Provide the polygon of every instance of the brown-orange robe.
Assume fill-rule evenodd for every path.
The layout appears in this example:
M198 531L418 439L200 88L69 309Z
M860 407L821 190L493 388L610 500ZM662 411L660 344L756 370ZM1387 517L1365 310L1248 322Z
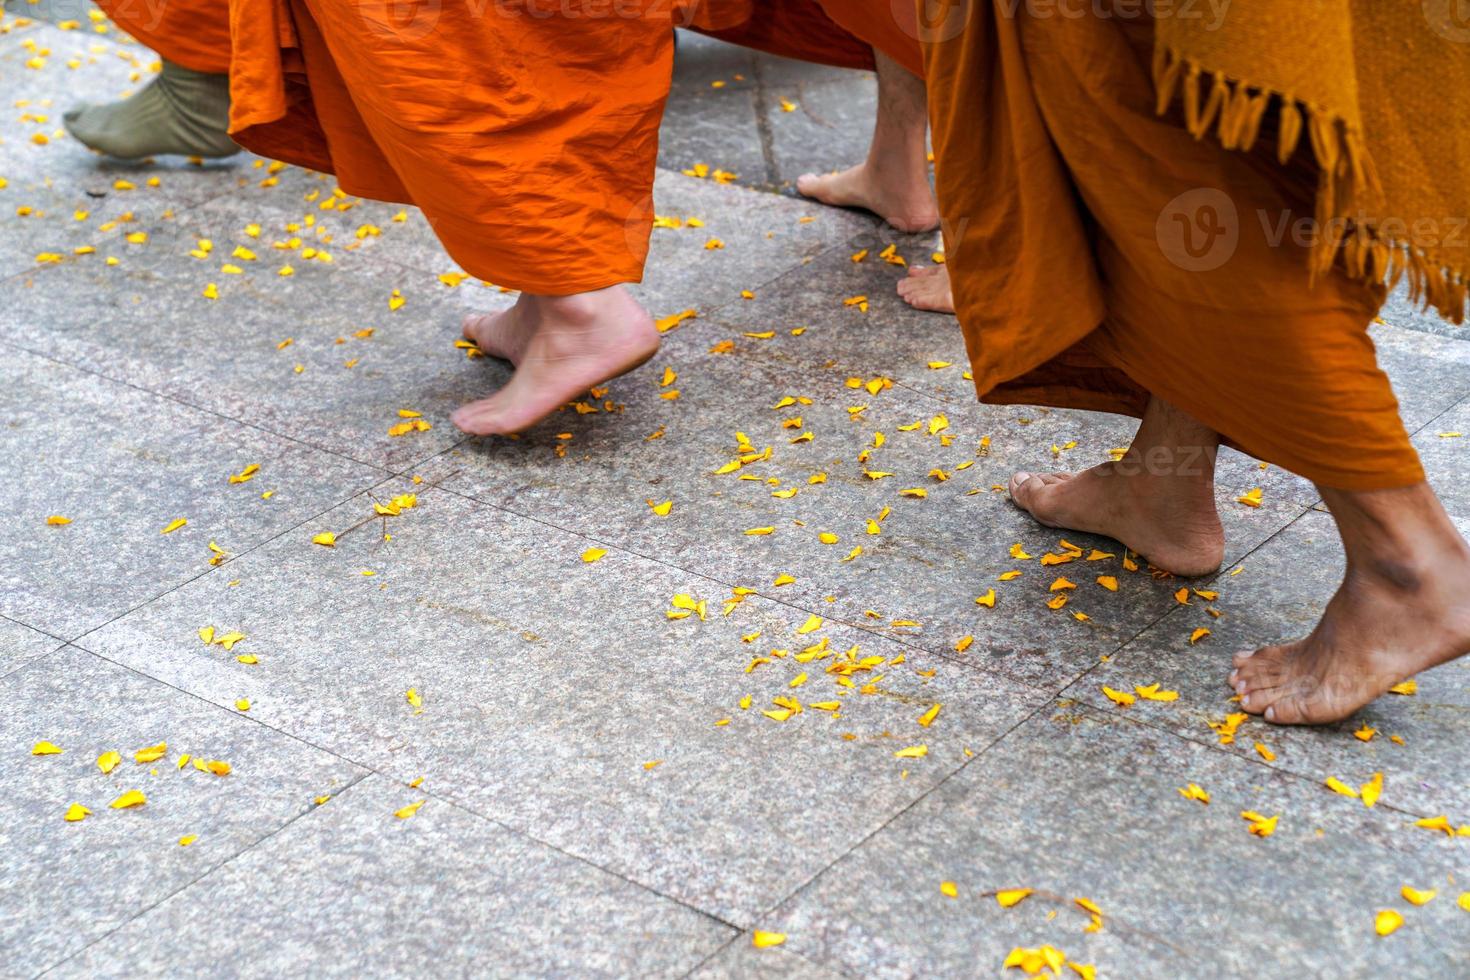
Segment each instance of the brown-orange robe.
M1000 4L968 4L965 15L939 29L964 0L936 12L925 48L937 185L953 292L982 400L1141 414L1151 394L1187 412L1247 452L1335 489L1366 490L1412 485L1424 478L1367 330L1385 294L1337 269L1310 281L1308 240L1294 240L1294 222L1313 216L1317 175L1309 157L1282 166L1267 139L1252 153L1225 150L1215 139L1194 140L1177 113L1157 115L1152 81L1153 23L1131 3L1132 15L1099 16L1084 4L1082 17L1005 15Z
M229 72L231 46L228 17L228 0L97 0L98 5L116 25L169 61L195 71L216 74Z

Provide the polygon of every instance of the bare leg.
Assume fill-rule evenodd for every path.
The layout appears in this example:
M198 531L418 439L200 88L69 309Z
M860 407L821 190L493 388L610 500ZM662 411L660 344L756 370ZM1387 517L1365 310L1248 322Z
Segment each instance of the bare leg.
M1220 436L1183 412L1154 397L1150 403L1131 446L1123 458L1079 473L1032 474L1023 472L1013 475L1010 485L1012 500L1044 525L1107 535L1147 558L1156 566L1186 577L1213 572L1223 560L1224 538L1214 499L1214 467Z
M1406 488L1367 492L1350 492L1318 487L1337 522L1346 554L1346 577L1311 635L1293 643L1237 653L1230 683L1242 698L1242 708L1278 724L1321 724L1344 719L1404 679L1470 652L1470 550L1428 485L1423 482Z
M874 51L878 83L878 106L872 139L866 162L841 172L826 175L804 174L796 181L799 193L829 205L865 208L902 232L930 231L940 225L937 204L929 184L926 147L927 113L925 82L882 53Z
M898 281L897 290L901 298L912 307L919 310L951 314L955 313L955 308L948 270L944 264L932 267L914 266L909 269L908 277Z
M479 435L506 434L524 430L595 386L638 367L658 350L660 338L651 318L622 285L568 296L525 295L517 303L526 305L520 314L534 321L535 329L518 358L517 370L505 387L490 397L461 406L452 414L452 422L465 432Z

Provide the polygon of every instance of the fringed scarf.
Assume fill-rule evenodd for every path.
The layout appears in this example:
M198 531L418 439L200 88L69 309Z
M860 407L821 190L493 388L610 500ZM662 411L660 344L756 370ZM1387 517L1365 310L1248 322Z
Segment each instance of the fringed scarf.
M1279 159L1286 163L1306 136L1320 170L1315 219L1314 275L1328 270L1340 255L1350 275L1393 286L1406 276L1413 298L1457 324L1464 320L1470 267L1470 2L1460 0L1226 0L1214 10L1199 0L1192 4L1176 2L1156 10L1155 82L1161 114L1181 95L1188 128L1198 139L1212 131L1227 149L1250 150L1272 111Z

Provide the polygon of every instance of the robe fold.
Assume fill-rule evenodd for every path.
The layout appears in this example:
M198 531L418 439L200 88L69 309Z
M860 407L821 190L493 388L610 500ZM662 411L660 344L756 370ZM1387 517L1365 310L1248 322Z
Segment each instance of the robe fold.
M924 43L939 202L954 295L981 399L993 403L1025 403L1141 415L1151 394L1191 414L1240 449L1334 489L1371 490L1419 483L1424 476L1367 330L1386 292L1337 265L1314 275L1314 239L1300 230L1315 213L1320 173L1309 155L1281 162L1269 137L1276 122L1267 114L1258 147L1246 152L1190 135L1183 106L1159 114L1153 81L1154 23L1132 3L1104 17L1095 10L1077 17L1009 15L1000 2L966 5L962 27Z
M671 7L666 0L497 0L478 6L372 0L232 0L232 137L254 152L336 175L344 192L419 205L450 255L469 273L499 285L541 294L569 294L640 280L653 218L651 191L656 162L658 128L671 81L674 25L690 25L741 43L809 60L859 67L872 63L863 43L831 22L813 0L716 0L708 5Z
M228 16L228 0L97 0L98 5L118 27L168 60L194 71L216 74L229 72L231 47Z
M903 29L903 0L825 0L373 0L130 0L106 0L118 23L170 60L194 67L201 47L209 46L209 70L231 70L231 137L252 152L334 175L347 194L420 206L451 257L469 273L502 286L543 294L569 294L640 280L648 246L658 130L671 81L674 25L771 53L840 67L872 68L875 45L914 71L922 67L915 32Z

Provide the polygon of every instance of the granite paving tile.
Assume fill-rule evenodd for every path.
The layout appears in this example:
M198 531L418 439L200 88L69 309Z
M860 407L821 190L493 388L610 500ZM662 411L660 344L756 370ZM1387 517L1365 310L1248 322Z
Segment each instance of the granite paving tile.
M1225 574L1207 586L1219 594L1213 603L1194 594L1189 601L1070 688L1066 693L1106 710L1115 710L1100 688L1131 691L1135 685L1155 684L1180 693L1177 702L1142 701L1124 710L1132 718L1198 741L1216 744L1220 737L1210 728L1240 709L1226 683L1234 652L1309 634L1341 580L1344 563L1335 526L1329 514L1311 511L1243 561L1239 575ZM1270 725L1253 717L1242 723L1226 751L1260 762L1256 743L1262 743L1275 757L1270 766L1298 774L1319 785L1330 775L1357 787L1379 772L1385 774L1382 803L1425 817L1443 813L1470 823L1470 788L1464 779L1464 747L1470 743L1470 662L1459 660L1420 674L1415 696L1385 695L1344 723L1314 728ZM1193 646L1188 639L1199 626L1213 632ZM1365 726L1374 731L1366 742L1352 735ZM1207 614L1211 607L1221 612L1219 619Z
M1428 480L1452 516L1470 519L1470 486L1466 486L1470 473L1470 399L1461 402L1425 425L1415 438L1415 444L1425 468Z
M777 180L793 194L796 178L805 173L825 173L853 166L866 158L877 110L877 91L875 78L871 73L804 64L790 59L762 56L759 61L759 76L768 95L763 108ZM785 111L782 98L796 107Z
M1307 974L1457 976L1470 964L1461 911L1453 904L1466 868L1463 844L1411 826L1408 816L1382 807L1372 811L1294 776L1086 707L1064 703L1029 721L847 855L782 906L761 917L759 928L787 933L786 950L863 977L1010 975L1000 967L1012 948L1051 945L1105 977L1175 977L1206 972L1237 975L1282 971ZM1387 940L1374 934L1374 913L1382 908L1399 908L1408 923ZM1440 890L1438 901L1417 909L1398 897L1401 885ZM1273 834L1254 837L1240 811L1280 817ZM1019 905L1001 908L995 890L1034 888ZM1091 917L1074 903L1081 897L1101 908L1102 930L1086 931ZM1183 798L1177 790L1194 782L1211 794L1208 806ZM945 881L955 884L955 899L940 892Z
M273 243L289 240L288 223L301 221L302 212L245 204L232 197L194 209L155 227L148 242L131 246L118 267L105 266L100 255L41 269L18 282L29 301L0 312L0 338L369 463L404 470L461 438L446 419L454 407L504 384L509 368L487 359L470 362L454 346L465 311L501 308L512 298L469 282L451 290L426 271L412 272L328 245L334 262L281 257ZM798 263L803 254L820 249L849 219L832 215L801 225L800 205L750 191L674 175L663 180L675 200L708 214L731 195L751 199L730 222L727 250L705 250L703 229L658 230L657 236L683 236L656 246L649 281L637 289L642 299L660 316L722 294L704 284L710 276L729 277L724 299L735 300L744 281L754 285ZM387 435L401 408L420 412L435 428L396 439ZM202 237L214 244L206 260L191 257ZM394 288L407 300L396 312L388 306ZM257 258L253 261L231 257L242 246ZM244 270L237 276L220 272L225 263ZM295 272L287 278L277 274L284 262ZM261 225L258 238L246 233L252 223ZM212 282L219 299L203 295ZM79 292L94 297L78 304Z
M357 766L259 724L75 648L67 648L0 678L6 704L25 705L25 710L0 712L0 769L6 773L6 791L0 799L0 944L5 951L7 975L32 976L92 943L310 810L315 797L335 794L364 774ZM230 764L225 777L177 763L182 753ZM168 751L153 765L135 763L134 751L166 742ZM132 789L143 793L147 802L124 810L109 806ZM111 773L103 774L95 760L110 750L123 756ZM33 756L32 747L43 740L63 749L63 754ZM63 818L75 802L92 812L78 823Z
M752 595L724 614L729 587L616 549L592 564L580 557L593 541L437 490L419 490L417 505L397 517L359 525L371 508L356 501L233 563L227 574L208 575L83 639L87 648L224 706L248 697L251 717L404 780L425 777L424 788L738 925L843 852L861 828L873 829L1045 700L1046 694L901 643L811 616L811 610ZM195 635L205 625L246 634L234 651L256 654L259 664L242 665ZM675 595L707 602L706 617L668 618ZM794 697L806 710L780 721L777 697ZM810 814L843 811L842 833ZM324 529L340 535L331 549L311 543ZM928 752L912 760L893 754L916 744ZM937 702L943 706L932 726L917 721ZM373 491L385 503L392 488Z
M1427 333L1446 339L1470 339L1470 331L1465 326L1450 323L1431 310L1423 310L1420 304L1409 299L1409 291L1406 284L1393 290L1379 314L1383 320L1398 327Z
M35 659L58 649L63 645L60 640L12 620L0 617L0 677L21 668Z
M837 980L847 975L840 971L812 962L778 947L757 948L753 945L751 933L743 933L690 974L690 980Z
M730 936L731 927L442 801L379 776L369 776L245 854L216 869L53 971L57 976L228 974L247 977L279 977L310 963L313 974L344 977L426 975L624 977L679 977ZM427 798L426 803L408 819L395 819L395 810Z
M0 455L23 464L10 466L0 510L9 533L0 542L0 614L69 640L209 569L214 541L225 555L237 554L307 519L381 478L381 472L35 355L11 350L0 365L0 382L7 394L7 418L0 430ZM253 465L260 469L242 482L231 483ZM166 534L162 530L180 518L188 523ZM52 516L71 523L51 524Z
M816 375L778 370L755 358L706 352L732 336L721 325L697 322L672 333L665 354L611 387L605 399L616 411L558 415L518 440L480 440L435 460L422 472L478 499L607 540L726 582L769 592L778 574L798 579L781 590L809 604L828 599L832 617L903 636L929 650L948 650L965 635L975 637L968 656L1054 690L1166 611L1177 585L1132 575L1116 597L1089 585L1098 574L1119 572L1119 558L1087 563L1085 587L1064 611L1048 610L1049 588L1060 573L1083 574L1079 566L1028 569L1020 581L998 582L1000 573L1023 568L1056 547L1062 535L1038 526L1011 504L1003 489L1012 471L1079 468L1107 458L1108 449L1127 442L1128 420L1072 413L936 402L899 385L873 396L832 370ZM1230 554L1243 555L1301 512L1299 504L1270 500L1254 510L1233 501L1249 487L1221 481ZM771 446L773 456L726 475L716 472L737 456L737 433L744 433L755 454ZM1118 554L1114 543L1084 535L1066 535L1076 544ZM997 607L980 609L974 601L994 587ZM671 513L659 518L649 506L673 500ZM1010 547L1019 542L1032 561L1011 559ZM811 400L772 411L787 396ZM677 376L669 387L659 387L666 367ZM938 416L948 427L928 434ZM744 532L772 527L764 537ZM811 442L791 443L807 431ZM921 489L924 499L901 495Z
M762 186L771 182L761 139L748 138L757 128L757 114L765 95L760 89L756 61L759 53L687 30L679 31L672 86L660 131L658 165L677 172L700 163L740 175L737 182L747 186ZM730 138L737 132L745 138Z

